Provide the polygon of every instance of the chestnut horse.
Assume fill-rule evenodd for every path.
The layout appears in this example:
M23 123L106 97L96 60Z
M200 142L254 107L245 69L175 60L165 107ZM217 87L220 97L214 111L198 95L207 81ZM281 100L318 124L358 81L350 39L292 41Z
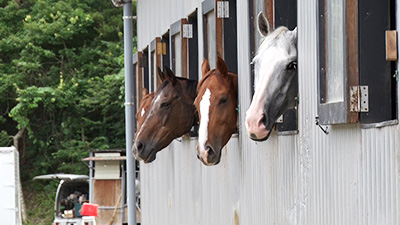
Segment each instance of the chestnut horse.
M137 160L142 160L146 163L150 163L156 159L156 153L166 147L175 139L189 132L191 128L197 121L197 116L196 109L193 104L194 100L196 97L196 87L199 82L181 78L177 78L170 69L165 67L163 73L158 67L158 75L163 82L154 94L154 98L152 101L147 113L148 113L136 136L133 152Z
M197 157L206 165L215 165L220 162L221 154L221 150L229 140L232 134L237 131L237 118L238 96L238 77L236 74L229 72L227 66L222 58L218 57L217 64L217 68L210 71L210 67L208 62L205 58L202 65L202 79L199 83L197 89L198 95L195 101L196 108L199 114L200 121L198 142L197 149Z
M246 120L245 125L250 138L257 141L262 141L268 139L276 120L288 109L295 107L296 103L296 97L298 93L297 56L297 27L292 32L285 27L280 27L272 31L268 22L263 14L259 12L258 19L258 30L264 38L253 60L255 75L257 78L255 92L250 106L246 113Z

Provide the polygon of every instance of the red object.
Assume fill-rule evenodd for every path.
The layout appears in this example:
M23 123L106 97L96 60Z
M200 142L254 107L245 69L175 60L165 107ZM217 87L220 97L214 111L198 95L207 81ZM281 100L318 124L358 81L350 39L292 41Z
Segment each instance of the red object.
M83 203L83 205L82 205L80 214L83 216L93 216L97 217L98 215L98 206L97 204L87 203Z

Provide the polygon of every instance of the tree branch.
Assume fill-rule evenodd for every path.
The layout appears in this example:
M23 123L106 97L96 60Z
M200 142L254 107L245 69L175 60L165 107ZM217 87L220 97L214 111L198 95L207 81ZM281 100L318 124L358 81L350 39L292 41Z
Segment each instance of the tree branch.
M17 148L18 152L19 150L19 140L23 135L26 129L27 128L21 128L17 133L15 136L13 136L14 147Z

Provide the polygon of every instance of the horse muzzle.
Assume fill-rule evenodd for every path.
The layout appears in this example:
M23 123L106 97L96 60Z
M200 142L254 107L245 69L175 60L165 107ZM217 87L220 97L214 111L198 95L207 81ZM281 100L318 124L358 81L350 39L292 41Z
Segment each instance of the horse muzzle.
M209 166L215 165L219 163L220 161L221 154L219 153L218 155L217 153L212 147L212 146L207 145L202 148L199 148L199 146L197 146L197 156L198 158L204 165Z
M157 151L153 148L152 147L145 144L144 142L140 141L135 141L134 146L134 152L133 150L134 155L137 160L141 160L145 163L149 163L155 160Z
M266 119L264 114L260 114L260 115L256 117L252 116L247 116L245 125L249 136L252 140L257 141L262 141L267 140L271 132L272 131L268 130L265 124Z

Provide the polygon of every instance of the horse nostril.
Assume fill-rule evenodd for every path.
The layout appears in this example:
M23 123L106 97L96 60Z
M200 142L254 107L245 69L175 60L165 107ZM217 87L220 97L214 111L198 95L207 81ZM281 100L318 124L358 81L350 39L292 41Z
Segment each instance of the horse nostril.
M253 133L251 133L250 136L252 139L257 139L257 136Z
M212 157L216 154L215 153L212 147L210 146L206 146L206 149L205 149L208 153L208 157Z
M267 115L263 114L261 120L260 119L261 124L264 124L265 125L267 121L266 116Z
M138 152L142 152L144 148L144 144L143 143L139 141L136 145L136 149Z

